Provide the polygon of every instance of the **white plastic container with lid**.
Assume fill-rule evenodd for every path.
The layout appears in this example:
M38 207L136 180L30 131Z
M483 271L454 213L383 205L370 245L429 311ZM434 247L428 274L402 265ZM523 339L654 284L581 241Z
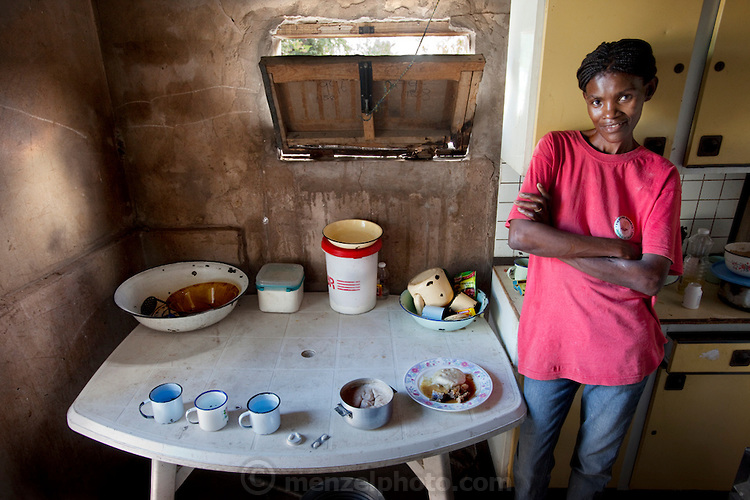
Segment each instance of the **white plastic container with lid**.
M321 244L326 258L326 266L330 306L334 311L344 314L361 314L369 311L376 306L378 252L382 246L382 240L378 239L375 243L367 247L358 249L346 249L333 245L328 239L324 237Z
M259 309L264 312L289 313L296 312L300 307L303 297L304 268L301 264L279 263L268 263L261 268L256 277L256 288L258 292Z

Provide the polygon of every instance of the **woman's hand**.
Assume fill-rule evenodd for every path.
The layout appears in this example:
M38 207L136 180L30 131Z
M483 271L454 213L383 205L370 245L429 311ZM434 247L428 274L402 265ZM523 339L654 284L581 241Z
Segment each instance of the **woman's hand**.
M659 255L646 253L637 259L617 258L564 258L560 260L591 276L613 284L623 286L650 296L656 296L665 282L672 262L665 257Z
M544 188L541 183L537 183L538 194L532 193L520 193L514 203L518 207L518 211L535 222L549 223L550 218L548 201L550 197L548 193Z

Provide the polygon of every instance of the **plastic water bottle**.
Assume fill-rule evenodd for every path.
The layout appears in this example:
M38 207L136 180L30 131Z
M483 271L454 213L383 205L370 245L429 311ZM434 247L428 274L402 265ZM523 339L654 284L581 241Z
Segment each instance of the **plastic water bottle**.
M692 282L705 286L705 278L709 270L710 264L708 258L713 243L709 234L709 230L705 228L700 228L697 233L690 237L688 240L687 248L683 263L683 273L678 288L678 293L683 293L688 284Z
M387 284L388 273L386 267L386 262L378 262L377 283L377 299L383 299L387 298L389 294L389 290Z

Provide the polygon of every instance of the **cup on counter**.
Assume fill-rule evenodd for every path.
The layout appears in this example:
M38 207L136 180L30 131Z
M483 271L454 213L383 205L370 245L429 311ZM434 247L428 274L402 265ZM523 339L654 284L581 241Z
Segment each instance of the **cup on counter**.
M240 426L244 428L252 428L256 433L261 435L270 434L276 431L280 426L280 412L279 408L281 402L280 398L277 394L269 392L264 392L255 395L248 400L247 405L248 410L240 415L238 421ZM250 422L249 424L242 423L244 418L249 418Z
M407 284L407 288L413 299L417 313L422 315L423 306L448 306L452 300L454 294L452 284L445 272L442 268L431 268L420 273L411 279Z
M518 258L514 260L514 265L509 268L506 273L511 280L520 281L524 281L527 279L529 258Z
M698 309L700 305L701 298L703 293L702 288L700 284L695 282L690 282L687 286L685 290L683 299L682 306L689 309Z
M203 431L217 431L223 428L228 422L227 406L228 400L228 396L224 391L218 390L209 390L199 395L195 400L194 407L189 409L185 414L187 421L192 424L198 424ZM193 413L197 413L197 420L193 422L190 418Z
M478 301L462 292L458 292L455 296L453 300L450 305L451 310L456 313L466 311L471 309L475 310L478 305Z
M441 321L450 314L450 308L446 307L426 305L423 308L421 316L428 319Z
M150 391L148 399L140 403L139 407L139 411L142 416L149 419L153 418L157 423L164 424L172 423L178 420L182 417L184 410L182 395L183 389L178 383L165 383L155 387ZM143 408L147 404L151 405L153 414L144 413Z

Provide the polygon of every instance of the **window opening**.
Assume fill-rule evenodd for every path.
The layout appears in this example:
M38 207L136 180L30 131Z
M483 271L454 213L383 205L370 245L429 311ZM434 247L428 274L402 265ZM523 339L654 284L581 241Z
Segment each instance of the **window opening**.
M281 159L326 159L357 156L420 159L462 157L466 155L473 121L477 88L481 79L485 58L474 54L473 32L453 28L447 20L434 20L348 22L313 19L286 20L273 34L275 56L261 58L261 65Z
M285 21L274 33L276 55L309 55L313 56L358 55L376 56L381 55L410 55L473 54L473 32L452 27L448 20L433 20L434 14L439 4L437 0L429 20L370 21L352 22L324 20L310 18Z
M317 56L340 55L369 55L373 56L388 55L409 55L416 54L420 55L437 54L472 54L469 34L458 34L447 36L418 36L344 37L334 38L291 38L281 39L279 46L279 55L306 55Z

